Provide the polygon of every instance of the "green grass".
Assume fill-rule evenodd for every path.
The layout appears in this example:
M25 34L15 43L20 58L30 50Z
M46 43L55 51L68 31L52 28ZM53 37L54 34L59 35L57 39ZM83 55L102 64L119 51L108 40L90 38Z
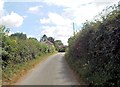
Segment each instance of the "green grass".
M4 84L10 84L16 82L19 78L20 80L20 77L24 75L26 73L31 69L33 68L42 61L46 59L51 55L55 54L56 52L53 53L45 54L36 58L37 59L30 60L26 62L15 65L10 65L5 69L1 72L3 72L3 81L2 79L3 83Z

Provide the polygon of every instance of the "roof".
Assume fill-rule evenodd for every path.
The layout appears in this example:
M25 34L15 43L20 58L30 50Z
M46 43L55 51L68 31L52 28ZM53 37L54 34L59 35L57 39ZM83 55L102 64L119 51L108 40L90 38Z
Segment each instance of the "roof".
M47 40L43 42L47 44L49 45L53 45L53 43Z

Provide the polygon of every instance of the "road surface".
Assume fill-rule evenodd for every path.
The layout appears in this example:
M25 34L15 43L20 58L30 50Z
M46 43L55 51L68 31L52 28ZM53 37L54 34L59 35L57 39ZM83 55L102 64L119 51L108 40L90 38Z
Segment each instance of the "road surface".
M54 55L53 55L48 58L48 59L43 62L42 62L37 66L29 73L23 78L21 78L23 79L15 84L17 85L79 85L79 84L71 70L68 66L64 58L63 59L64 53L59 53Z

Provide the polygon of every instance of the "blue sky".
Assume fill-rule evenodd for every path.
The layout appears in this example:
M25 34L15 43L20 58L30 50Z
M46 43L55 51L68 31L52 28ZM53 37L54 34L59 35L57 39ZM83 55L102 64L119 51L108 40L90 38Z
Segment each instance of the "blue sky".
M40 37L44 34L41 34L42 30L43 30L42 28L42 24L41 24L39 19L44 18L42 17L47 17L48 12L51 11L49 12L54 12L55 10L55 8L51 6L46 6L48 5L38 2L40 3L36 2L13 2L15 3L11 2L9 2L5 4L5 9L7 9L7 13L9 13L13 11L14 12L24 17L25 17L22 26L13 28L12 27L11 32L21 32L25 33L29 36L32 36L37 38L40 39ZM32 11L34 12L27 10L32 7L39 6L43 6L44 4L44 8L42 7L39 9L40 11L36 12ZM60 10L62 9L58 8L59 9L58 13L60 13ZM47 10L44 10L45 9ZM56 11L57 13L57 10Z
M98 1L92 0L4 0L6 1L0 0L0 24L4 25L10 28L10 34L17 32L22 32L26 34L27 34L28 37L36 37L39 41L43 34L46 34L47 36L51 36L55 38L56 40L58 39L62 40L63 43L67 45L67 41L69 37L73 35L72 23L74 22L75 24L75 28L77 31L81 29L82 23L83 23L87 20L92 20L94 17L96 15L104 9L105 7L118 3L119 0L97 0Z

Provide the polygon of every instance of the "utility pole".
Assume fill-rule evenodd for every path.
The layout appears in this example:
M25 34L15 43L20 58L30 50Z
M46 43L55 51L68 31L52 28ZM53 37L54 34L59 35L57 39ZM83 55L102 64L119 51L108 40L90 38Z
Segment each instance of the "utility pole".
M73 24L73 34L75 37L75 30L74 21Z
M118 9L120 12L120 0L118 3Z

